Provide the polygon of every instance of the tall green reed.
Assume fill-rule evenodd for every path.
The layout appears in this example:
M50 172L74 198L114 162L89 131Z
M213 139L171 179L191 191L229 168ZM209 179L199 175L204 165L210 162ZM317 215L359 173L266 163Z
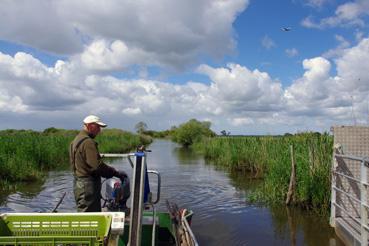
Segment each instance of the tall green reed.
M61 167L68 167L69 146L78 131L71 130L53 129L53 131L38 132L27 130L10 130L0 131L0 184L7 184L19 181L32 181L42 178L46 171ZM147 138L117 129L110 129L105 131L95 139L99 144L100 152L115 152L122 153L133 149L141 144L147 144L151 142L151 138Z
M255 200L261 200L274 203L284 202L287 194L290 177L291 167L291 162L290 145L294 146L296 162L297 164L296 170L297 184L295 197L297 204L308 208L317 209L322 211L329 208L330 198L330 169L332 154L333 137L328 134L304 133L291 136L271 136L229 137L222 137L205 139L195 147L200 148L206 158L211 160L217 165L225 166L232 170L252 172L256 178L264 178L264 184L250 197Z
M0 132L0 176L2 181L28 181L37 179L42 176L42 171L54 168L63 163L67 162L68 154L68 143L71 141L72 137L58 136L50 136L38 132L26 131L16 131L11 133L5 132Z
M138 146L143 144L146 145L152 142L152 138L148 136L134 134L130 132L124 131L120 129L107 129L103 130L101 134L97 136L96 140L99 144L99 151L102 152L109 153L107 152L114 153L123 153L132 150Z

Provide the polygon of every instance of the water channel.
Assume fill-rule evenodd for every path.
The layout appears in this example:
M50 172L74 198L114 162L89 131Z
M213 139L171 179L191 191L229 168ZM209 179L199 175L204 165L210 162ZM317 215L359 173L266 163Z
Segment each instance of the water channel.
M148 154L148 168L158 170L162 177L161 200L157 209L165 209L165 199L176 202L179 206L192 209L195 214L193 218L192 227L200 245L305 245L314 246L323 245L338 246L343 245L335 236L333 230L329 227L328 220L297 209L287 209L283 206L275 207L268 207L247 202L247 194L257 186L258 182L241 175L227 173L223 170L217 170L213 165L206 163L202 157L169 141L163 140L156 140L149 148L153 151ZM55 205L65 190L67 194L59 209L59 212L75 211L75 206L72 188L72 173L68 170L50 172L44 182L24 185L19 187L16 193L0 194L0 213L9 212L49 212ZM108 161L116 168L127 171L131 170L127 160L123 159L117 159Z

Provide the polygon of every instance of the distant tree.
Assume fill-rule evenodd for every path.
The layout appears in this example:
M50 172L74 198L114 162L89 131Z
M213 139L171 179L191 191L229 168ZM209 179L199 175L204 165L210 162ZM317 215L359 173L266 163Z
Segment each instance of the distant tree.
M227 130L223 130L220 132L222 136L228 136L232 133L225 131Z
M192 119L187 122L182 124L177 128L172 130L174 130L174 131L172 135L172 140L181 144L184 146L188 146L193 144L194 143L199 141L204 137L212 137L216 135L210 128L211 124L211 122L207 121L202 122L195 119Z
M135 126L135 129L137 133L142 134L146 131L148 127L146 123L142 121L138 122Z
M58 133L60 130L54 127L49 127L51 128L47 128L42 132L45 134L49 134Z

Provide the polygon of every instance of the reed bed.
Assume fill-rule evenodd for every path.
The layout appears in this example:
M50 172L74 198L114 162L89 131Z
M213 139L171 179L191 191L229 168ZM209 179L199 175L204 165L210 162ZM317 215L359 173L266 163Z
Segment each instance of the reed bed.
M20 181L31 181L39 179L43 177L46 171L58 168L64 168L68 166L69 144L79 131L65 130L54 129L56 130L40 132L21 130L10 130L0 131L0 185L9 184ZM95 139L99 144L99 148L101 152L117 152L122 153L133 149L141 144L147 144L151 142L151 139L117 129L109 129L104 131Z
M232 170L237 171L252 172L255 178L264 178L263 185L251 195L251 199L261 201L276 203L280 203L285 201L290 179L291 169L291 161L290 146L292 145L295 151L297 184L295 196L295 204L303 206L307 208L316 209L323 211L329 208L330 198L330 171L333 143L333 137L328 134L306 133L291 136L231 137L221 137L204 139L202 143L197 146L201 149L207 159L211 160L217 165L224 166Z

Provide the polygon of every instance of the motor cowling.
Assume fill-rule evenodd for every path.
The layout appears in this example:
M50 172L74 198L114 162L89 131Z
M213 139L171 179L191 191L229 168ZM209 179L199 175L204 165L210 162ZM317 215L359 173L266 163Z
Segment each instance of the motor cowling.
M106 183L105 198L107 203L106 204L107 208L112 211L116 211L123 210L127 208L126 203L130 195L129 181L128 178L123 181L125 182L121 182L121 180L116 178L112 178L106 181Z

